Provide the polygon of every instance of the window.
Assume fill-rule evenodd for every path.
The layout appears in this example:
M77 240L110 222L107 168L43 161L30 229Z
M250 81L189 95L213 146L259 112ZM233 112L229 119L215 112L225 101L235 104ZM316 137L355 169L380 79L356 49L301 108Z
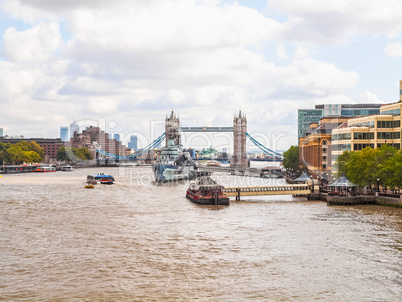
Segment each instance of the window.
M355 132L354 135L354 139L365 139L363 140L370 139L374 139L374 132L368 132L370 133L365 132L361 133L359 132Z

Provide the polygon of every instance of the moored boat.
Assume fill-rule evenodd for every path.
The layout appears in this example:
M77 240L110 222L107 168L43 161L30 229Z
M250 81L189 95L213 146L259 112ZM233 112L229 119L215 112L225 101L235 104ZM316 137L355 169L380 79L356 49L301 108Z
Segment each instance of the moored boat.
M88 183L93 185L98 184L115 184L115 180L113 176L102 173L98 173L96 174L88 175L86 181Z
M170 139L167 146L161 148L161 153L158 157L156 163L153 164L152 167L155 177L155 182L175 181L189 179L194 179L197 175L197 165L192 159L189 152L185 152L180 150L180 146L175 145L174 140Z
M39 166L32 171L34 172L56 172L56 167L55 167L51 165L41 165Z
M223 193L224 187L216 183L213 179L208 176L203 176L195 182L192 182L186 193L186 197L194 203L204 205L229 205L229 197Z
M64 166L60 169L63 171L73 171L74 169L74 167L69 165L65 165L67 166Z

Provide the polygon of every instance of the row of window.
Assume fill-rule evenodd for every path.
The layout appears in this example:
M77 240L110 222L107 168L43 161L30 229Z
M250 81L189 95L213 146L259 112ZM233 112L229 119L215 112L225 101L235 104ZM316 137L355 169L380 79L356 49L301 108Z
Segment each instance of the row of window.
M378 132L377 135L377 139L400 139L400 132Z
M396 148L398 151L400 148L400 143L396 143L392 144L387 144L390 145L392 147ZM377 144L377 148L380 148L382 144Z
M351 122L350 126L359 127L365 127L374 128L374 121L368 121L366 122L354 123L352 124Z
M351 144L334 144L336 145L332 145L332 151L340 151L351 150Z
M396 120L398 121L377 121L377 128L396 128L400 127L400 120Z
M365 133L363 132L364 133L355 132L354 135L354 139L374 139L374 132Z
M355 152L357 150L361 150L367 147L370 147L374 149L374 144L354 144L354 148Z
M347 140L351 138L351 134L349 131L349 133L333 134L332 135L332 140Z
M377 139L400 139L402 133L398 132L377 132ZM374 139L374 132L355 132L354 135L354 139L365 140L369 140ZM350 140L351 138L351 133L342 133L340 134L334 134L332 135L332 139L333 141L340 140Z
M381 115L400 115L400 108L397 109L389 110L381 112Z

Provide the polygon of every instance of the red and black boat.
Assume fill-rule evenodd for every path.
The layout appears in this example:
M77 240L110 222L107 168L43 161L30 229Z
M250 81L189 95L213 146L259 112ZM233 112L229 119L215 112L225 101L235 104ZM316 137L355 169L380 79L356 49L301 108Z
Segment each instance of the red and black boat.
M204 176L200 178L195 182L191 183L186 193L186 197L194 203L204 205L229 205L229 197L223 193L224 187L216 183L213 179L208 176Z

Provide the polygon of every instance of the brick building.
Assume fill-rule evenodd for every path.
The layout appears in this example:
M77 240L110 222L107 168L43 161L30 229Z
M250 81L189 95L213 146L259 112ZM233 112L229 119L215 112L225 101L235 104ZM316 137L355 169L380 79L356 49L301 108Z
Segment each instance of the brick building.
M82 133L74 132L73 136L70 140L70 144L72 148L76 148L87 147L91 151L93 158L96 158L96 148L99 148L107 152L121 156L125 156L125 146L123 146L121 142L109 138L109 134L105 132L98 127L89 126L90 127L82 131Z

